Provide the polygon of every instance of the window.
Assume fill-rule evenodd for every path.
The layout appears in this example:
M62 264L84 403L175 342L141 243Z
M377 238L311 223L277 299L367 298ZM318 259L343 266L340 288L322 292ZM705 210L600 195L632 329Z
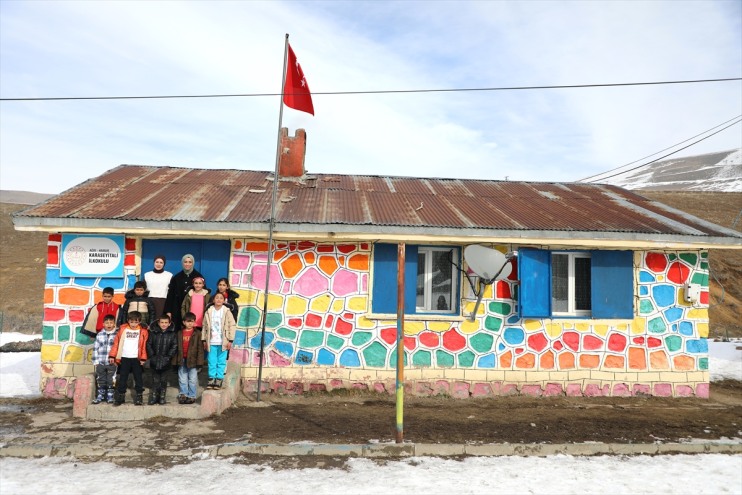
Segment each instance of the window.
M521 249L518 256L520 284L520 299L521 316L530 318L557 317L633 318L634 286L633 253L629 251L601 251L579 252L552 251L533 249Z
M405 314L459 314L459 276L454 264L460 264L460 249L456 247L406 245L405 256ZM372 293L372 312L377 313L397 313L397 245L376 243L374 247Z

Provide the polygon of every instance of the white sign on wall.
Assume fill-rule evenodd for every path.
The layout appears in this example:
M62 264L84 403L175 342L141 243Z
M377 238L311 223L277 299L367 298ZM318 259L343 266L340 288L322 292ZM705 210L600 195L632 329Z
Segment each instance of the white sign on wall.
M62 235L61 277L124 277L124 236L107 235Z

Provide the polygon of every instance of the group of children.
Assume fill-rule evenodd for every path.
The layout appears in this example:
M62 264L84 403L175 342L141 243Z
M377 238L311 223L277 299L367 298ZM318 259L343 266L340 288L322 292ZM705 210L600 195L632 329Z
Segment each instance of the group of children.
M235 299L239 296L230 289L226 278L219 279L216 292L212 297L203 277L196 277L187 291L181 307L181 327L176 329L170 313L157 314L149 298L145 281L136 282L133 289L126 293L126 302L120 307L113 302L114 290L108 286L102 290L102 301L91 308L84 322L81 332L95 338L93 360L97 389L93 404L105 402L118 406L124 403L129 375L133 373L135 390L134 405L143 405L143 369L148 360L152 377L152 390L147 404L165 404L168 372L174 366L177 370L179 389L178 402L183 405L196 403L198 384L198 372L207 360L209 375L208 389L222 388L228 354L236 333L237 305Z

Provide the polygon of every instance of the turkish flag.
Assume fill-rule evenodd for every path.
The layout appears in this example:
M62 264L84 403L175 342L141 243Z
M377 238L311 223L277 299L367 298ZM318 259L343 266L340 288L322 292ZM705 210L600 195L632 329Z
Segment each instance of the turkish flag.
M284 104L291 108L314 115L314 111L310 91L302 69L290 45L288 45L288 60L283 99Z

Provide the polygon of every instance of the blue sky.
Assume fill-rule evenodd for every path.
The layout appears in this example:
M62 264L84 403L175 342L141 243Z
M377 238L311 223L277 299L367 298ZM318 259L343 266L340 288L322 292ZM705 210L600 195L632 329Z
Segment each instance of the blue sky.
M0 1L0 98L20 97L268 93L280 92L284 37L287 32L313 92L556 85L742 77L742 5L741 1L627 2L411 2L120 2ZM286 108L283 123L288 129L306 128L308 138L306 164L307 172L551 181L572 181L626 164L742 114L742 83L738 82L619 88L314 96L315 117ZM121 164L273 170L280 100L279 96L240 98L102 101L0 102L0 188L57 193ZM742 131L738 125L680 153L678 157L742 147Z

